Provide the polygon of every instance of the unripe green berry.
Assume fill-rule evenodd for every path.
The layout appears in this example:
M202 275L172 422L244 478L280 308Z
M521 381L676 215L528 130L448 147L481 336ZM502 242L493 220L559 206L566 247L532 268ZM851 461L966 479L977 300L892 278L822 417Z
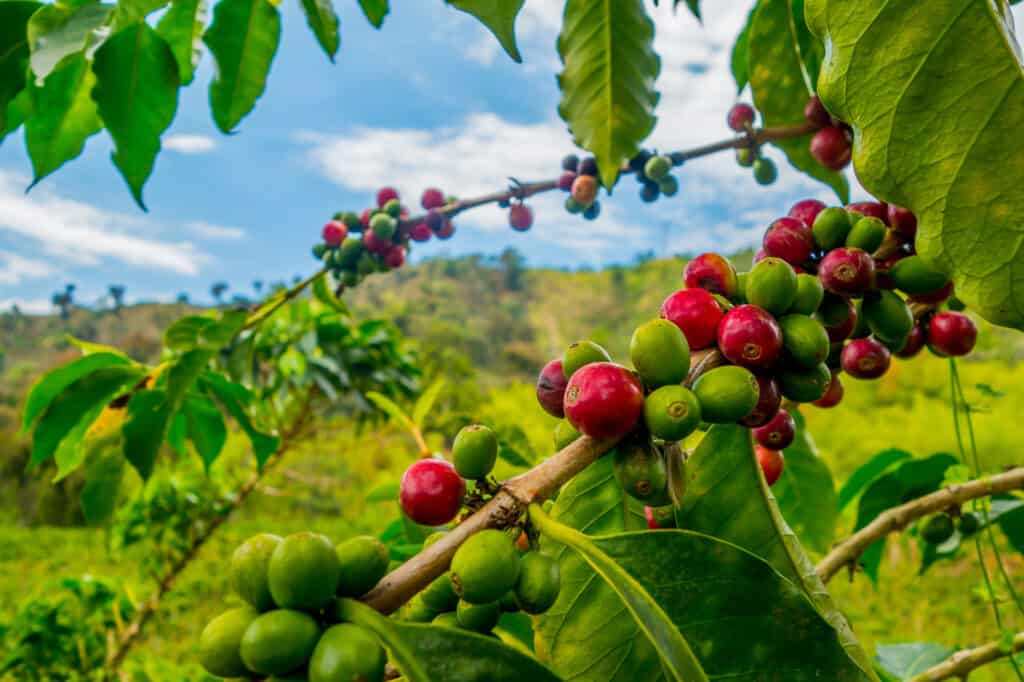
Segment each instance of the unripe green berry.
M456 610L457 622L461 628L480 633L488 633L496 626L501 614L500 601L496 601L485 604L476 605L460 600Z
M658 182L658 186L661 194L666 197L671 197L677 195L679 188L679 184L677 178L672 175L667 175Z
M654 181L659 181L668 175L672 167L671 160L666 156L652 156L646 163L644 167L644 175Z
M895 343L904 341L910 333L914 325L914 318L911 309L901 297L892 291L882 290L865 296L861 305L861 312L870 329L880 340Z
M520 569L520 557L513 541L505 532L493 529L487 529L474 534L457 549L451 563L451 579L457 593L464 600L474 604L482 604L497 601L509 590L513 588L518 578Z
M650 389L671 384L678 384L686 377L690 367L690 351L685 335L678 326L668 320L656 319L643 324L634 331L630 341L630 357L644 384Z
M398 199L389 199L382 208L386 214L393 218L397 218L400 216L402 208Z
M340 543L336 548L340 566L340 574L338 590L339 596L358 597L369 591L386 574L390 561L390 557L387 547L377 538L370 536L357 536Z
M766 310L774 315L781 315L791 307L797 295L797 276L791 265L783 260L775 257L767 257L756 263L746 278L746 297L748 302Z
M452 449L452 460L457 472L464 478L472 480L484 479L489 475L495 464L499 445L497 437L491 429L482 425L469 425L460 430L454 441Z
M397 224L394 218L385 213L378 213L371 218L369 225L375 236L386 241L391 240L394 235L397 228Z
M938 514L928 519L921 529L921 537L926 543L934 545L939 545L951 538L955 530L955 526L951 517L946 514Z
M829 207L822 210L815 219L812 228L815 242L820 249L827 251L844 245L848 235L852 229L851 214L842 207Z
M846 246L859 248L869 253L873 253L883 242L887 228L881 220L875 217L863 217L855 222L846 239Z
M756 182L761 185L769 185L775 182L777 178L777 170L775 165L770 159L764 158L757 158L753 164L753 173Z
M520 575L515 587L514 593L516 604L526 613L533 615L545 612L556 602L560 589L560 569L558 561L547 555L537 552L529 552L522 557Z
M831 373L826 365L823 363L813 368L808 369L800 368L784 368L777 377L781 392L784 397L795 402L812 402L823 397L827 392L832 380Z
M667 385L657 389L647 396L644 403L644 412L645 422L650 432L654 437L667 441L680 441L694 431L702 420L700 404L692 391L682 385Z
M936 270L930 266L918 255L913 255L899 260L890 268L889 273L896 287L910 295L919 295L931 293L945 286L948 280L945 274Z
M584 211L586 207L574 199L574 198L570 196L566 198L564 205L567 211L571 214L578 214Z
M778 320L783 336L783 350L786 361L796 366L811 369L816 367L827 359L830 345L826 330L820 323L807 315L791 314L783 317Z
M748 370L740 366L728 365L709 370L700 376L694 384L693 389L699 402L703 420L710 423L726 423L738 421L749 415L756 406L761 393L756 377Z
M748 147L743 147L736 150L736 160L738 165L742 167L751 167L754 163L756 159L756 154L754 150Z
M810 315L817 311L824 298L824 288L818 276L800 272L797 276L797 291L793 302L787 312L793 314Z
M566 379L570 379L577 370L588 364L600 362L610 362L611 358L607 351L598 344L588 340L584 340L572 344L566 351L562 360L563 372Z

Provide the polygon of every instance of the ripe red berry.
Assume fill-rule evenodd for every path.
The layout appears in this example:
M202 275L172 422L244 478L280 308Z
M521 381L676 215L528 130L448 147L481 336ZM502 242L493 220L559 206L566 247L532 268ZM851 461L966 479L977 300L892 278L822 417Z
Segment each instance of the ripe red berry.
M798 219L790 217L784 217L776 220L768 227L763 239L763 249L768 256L777 257L795 266L807 261L815 246L813 231L806 223Z
M572 198L578 203L583 206L589 206L595 201L599 186L597 178L591 175L581 175L577 176L573 182L571 189Z
M766 375L756 376L759 386L759 400L752 413L739 422L743 425L749 427L759 427L769 422L779 409L782 397L779 387L774 378Z
M755 254L752 261L752 264L755 264L769 256L762 247Z
M905 238L912 239L916 236L917 228L917 220L915 214L908 209L891 204L888 204L887 215L889 225L899 234Z
M908 296L908 301L918 303L924 303L935 304L944 302L952 296L954 289L952 281L949 281L942 287L932 292L910 296Z
M445 217L440 227L435 232L437 238L444 240L451 238L455 232L455 227L453 222L449 219Z
M805 118L808 122L823 128L829 126L832 118L817 95L812 95L805 106L804 111Z
M646 518L649 530L655 530L660 529L660 525L658 524L657 520L654 515L652 507L645 505L644 509Z
M345 225L341 222L332 220L324 225L322 232L323 241L330 247L334 248L338 247L347 236L348 231Z
M736 103L729 111L727 115L727 123L729 128L736 132L744 132L748 126L753 124L756 114L755 110L750 105L743 103Z
M421 198L421 206L425 209L438 208L444 205L446 202L444 193L440 189L434 188L429 188L423 191Z
M922 349L926 342L926 332L924 327L920 324L916 324L911 330L903 347L895 354L899 357L904 358L910 358L916 356Z
M667 297L661 307L661 317L674 323L684 332L691 350L706 348L715 342L718 324L723 315L722 309L711 293L702 289L697 288L678 291Z
M400 504L405 514L416 523L423 525L434 526L448 523L457 515L466 491L465 482L458 474L452 464L443 460L431 458L419 460L411 465L403 474L400 484Z
M831 382L824 396L812 403L813 405L823 408L830 408L835 406L842 400L844 393L844 388L838 372L833 371Z
M737 276L735 270L729 261L717 253L704 253L691 260L684 269L684 280L687 288L698 288L730 298L737 292Z
M717 338L719 350L731 363L750 368L768 367L777 360L783 347L783 335L778 322L766 311L754 305L746 304L735 307L725 314L718 325Z
M824 258L819 266L819 277L825 289L842 296L861 296L872 288L874 281L874 262L871 256L864 250L853 247L841 247L832 250Z
M387 266L393 269L401 267L405 262L407 253L405 247L398 245L391 245L384 254L384 261Z
M567 420L579 431L593 438L615 438L623 436L634 427L642 414L644 401L643 387L635 374L622 366L608 362L598 362L585 365L576 371L569 380L565 393L563 406Z
M384 255L391 247L393 243L389 240L378 237L372 230L368 230L363 233L363 244L368 252Z
M559 176L558 185L559 189L566 192L571 191L573 183L578 175L573 171L565 171Z
M568 382L563 373L562 359L555 359L546 364L541 370L536 383L536 394L538 401L543 409L550 414L558 418L564 417L564 396Z
M888 205L881 202L857 202L849 204L845 207L848 211L860 214L865 217L873 217L879 219L884 223L888 224ZM857 222L855 218L853 222Z
M927 343L934 350L945 356L960 356L965 355L973 349L977 338L977 328L972 319L960 312L946 311L935 314L929 322L927 333Z
M425 242L429 240L432 234L432 232L427 224L425 222L415 225L410 231L410 236L412 240L419 242Z
M849 164L852 156L852 147L845 131L837 127L830 126L822 128L815 133L810 143L810 150L812 155L822 166L835 171L841 170Z
M399 197L398 191L391 187L384 187L379 189L376 196L377 206L382 209L387 202L393 199L397 200Z
M841 354L841 365L843 370L855 378L864 379L873 379L881 376L889 369L891 357L890 351L879 341L871 337L856 339L845 346Z
M529 230L533 222L533 213L529 206L521 203L511 205L509 212L509 223L512 228L518 231L524 231Z
M365 231L369 228L369 224L371 217L371 209L365 209L362 213L359 218L360 223Z
M779 479L784 468L784 459L783 455L780 451L767 448L758 444L755 448L755 453L763 473L768 486L774 485Z
M762 446L775 450L782 450L789 446L794 440L796 426L793 417L785 410L780 409L768 423L753 430L756 441Z
M819 213L827 207L823 202L813 199L806 199L795 204L789 211L788 216L796 219L802 221L806 226L812 226Z

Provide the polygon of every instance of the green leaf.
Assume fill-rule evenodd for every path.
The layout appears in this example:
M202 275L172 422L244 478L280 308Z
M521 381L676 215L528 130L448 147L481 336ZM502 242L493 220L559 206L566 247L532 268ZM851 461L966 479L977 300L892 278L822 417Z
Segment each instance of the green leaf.
M125 459L120 449L116 447L105 447L89 453L85 465L85 483L80 494L80 502L86 521L91 524L100 524L109 520L117 506L118 497L124 472Z
M954 650L939 644L927 642L917 642L886 645L876 645L875 664L883 671L894 676L900 680L907 679L945 661L953 654Z
M82 357L48 372L38 379L28 393L23 413L22 428L27 431L53 400L70 387L73 383L91 373L104 368L130 366L132 362L123 356L110 353L98 353ZM140 379L143 371L138 368L137 374Z
M379 409L407 429L411 431L417 428L413 422L398 405L386 396L377 392L371 391L366 394L366 398L371 402Z
M94 50L105 38L108 30L104 25L115 6L111 4L102 4L96 1L74 4L61 4L47 5L34 14L29 22L28 31L31 52L30 65L33 73L38 80L46 79L62 60L69 55L89 49Z
M170 365L167 371L167 398L172 411L176 410L188 390L192 388L199 374L206 368L213 356L213 351L197 349L193 349L185 353Z
M33 102L32 93L28 88L24 88L8 103L6 110L6 128L4 122L4 113L0 107L0 143L2 143L6 136L18 129L24 121L33 115ZM4 68L0 63L0 69Z
M247 314L243 311L226 311L218 318L207 315L195 315L182 317L174 322L164 334L164 345L169 349L176 352L182 352L198 348L216 351L228 345L241 330L245 323Z
M29 19L43 5L35 2L25 2L12 1L0 3L0 141L9 130L8 108L26 85L27 66L30 54L27 30Z
M373 632L389 652L392 661L400 671L404 682L519 682L524 679L533 682L558 682L559 678L532 658L494 638L458 629L432 625L405 623L387 618L371 608L353 600L343 599L336 604L336 615L343 620L357 624Z
M254 426L246 410L247 406L252 402L252 395L244 386L230 381L221 375L213 372L204 372L200 378L200 384L206 391L218 400L237 422L250 439L258 466L261 469L270 456L276 452L280 445L280 438L262 432Z
M911 453L900 449L889 449L879 453L852 473L847 481L839 491L838 500L840 510L844 509L851 502L869 485L880 476L892 469L895 465L912 458Z
M180 410L172 417L167 436L167 442L179 456L184 457L187 453L186 445L187 431L187 423L184 411Z
M1020 507L1015 509L1000 516L998 524L1012 547L1018 552L1024 554L1024 507Z
M784 577L803 590L825 620L832 625L849 657L863 673L862 679L874 679L869 659L855 638L846 619L836 607L794 534L786 524L766 484L755 456L749 431L737 425L715 425L708 432L687 462L687 484L684 497L676 515L679 527L707 534L737 545L764 559Z
M806 422L799 411L791 411L797 425L796 435L793 443L784 450L785 464L782 474L772 489L783 517L803 544L820 553L826 553L832 544L839 511L834 482L829 468L820 458L814 443L806 429Z
M201 44L202 35L210 14L210 0L174 0L166 14L159 21L156 28L157 32L169 45L178 64L181 85L188 85L193 81L196 67L202 55Z
M71 344L80 350L83 356L99 353L107 353L119 356L129 361L128 356L121 350L108 345L92 342L77 338L70 334L66 334L64 338Z
M184 316L177 320L164 332L163 344L170 350L177 352L187 351L199 345L200 334L204 328L214 323L214 319L209 316Z
M514 26L516 18L526 0L445 0L452 6L475 17L488 28L499 42L508 55L517 63L521 62L522 58L517 47Z
M742 92L749 81L749 37L750 27L759 4L755 4L750 13L746 22L736 40L731 53L730 66L737 88L737 93Z
M559 113L569 126L576 144L596 156L603 185L610 190L614 186L622 163L636 154L640 142L650 134L656 121L654 110L659 98L653 86L660 70L660 61L653 48L654 24L646 14L642 0L621 0L614 2L593 2L589 0L567 0L563 26L556 45L564 68L558 76L561 97Z
M227 439L227 431L223 416L212 400L205 396L190 397L184 401L183 410L187 426L188 437L194 444L207 472L222 451Z
M809 25L831 48L819 81L819 93L829 110L855 128L854 165L862 186L880 199L910 208L918 218L916 250L929 263L952 276L958 297L992 323L1024 329L1024 197L1019 190L1024 183L1024 135L1024 69L1011 27L999 14L998 4L987 0L933 0L924 13L914 0L868 0L852 3L841 0L808 0L806 10Z
M513 466L526 469L532 466L532 462L524 456L516 449L505 444L499 444L498 456L504 461Z
M795 14L790 0L760 0L750 24L748 38L749 79L755 105L761 114L765 126L805 125L803 111L810 94L801 57L799 37L796 26L804 20ZM831 186L843 203L849 202L849 185L844 175L824 168L811 156L808 137L798 137L772 143L783 151L793 166L806 174Z
M365 502L369 503L392 502L398 499L400 488L399 482L395 480L389 480L375 486L366 495Z
M95 102L91 99L91 92L96 82L95 76L84 54L80 52L65 59L49 75L41 87L34 88L36 114L26 121L26 144L34 169L33 186L68 161L78 157L81 153L87 139L98 132L102 127Z
M914 459L905 461L895 470L877 479L865 490L860 499L855 530L860 530L886 510L935 491L941 486L947 468L956 464L957 460L953 455L940 453L924 459ZM886 540L883 536L869 546L861 555L860 562L868 576L877 583L879 567Z
M685 3L692 14L700 21L702 20L700 5L700 0L685 0ZM674 0L673 6L674 10L678 8L678 6L684 2L684 0Z
M425 419L432 409L438 397L445 386L446 382L444 378L439 378L432 383L419 397L414 405L411 417L413 423L421 429Z
M306 16L307 22L319 43L332 62L333 62L340 44L339 21L332 0L301 0L301 6Z
M171 406L166 392L158 389L145 389L134 394L128 404L128 413L123 429L125 457L137 471L143 480L148 479L153 470L156 458L168 431L171 414Z
M363 12L370 24L379 29L382 25L384 19L389 11L389 4L388 0L358 0L360 6Z
M87 411L83 415L63 439L54 454L54 460L57 466L57 471L52 480L53 483L57 483L78 468L85 460L87 452L86 436L96 419L100 417L106 407L106 403L98 402ZM113 435L119 442L120 438L120 428Z
M127 26L133 23L143 21L152 13L168 5L171 0L119 0L117 10L117 16L116 25L118 28Z
M315 279L313 283L312 290L316 299L328 306L332 310L342 315L346 316L350 316L350 311L343 301L334 294L329 285L326 272Z
M49 402L35 426L32 446L31 465L37 465L49 459L63 440L83 418L96 413L93 408L104 405L132 388L143 376L142 369L130 366L106 366L81 376L69 384Z
M144 209L142 189L151 172L161 146L160 137L173 120L177 109L179 81L178 66L173 53L161 37L148 24L138 23L121 30L103 44L96 53L93 68L98 81L93 93L101 117L115 144L112 158L128 184L137 203Z
M210 87L210 103L214 119L219 129L226 134L232 132L242 118L250 112L265 89L266 79L278 46L281 28L279 11L269 0L221 0L214 9L214 21L202 38L217 61L217 75Z

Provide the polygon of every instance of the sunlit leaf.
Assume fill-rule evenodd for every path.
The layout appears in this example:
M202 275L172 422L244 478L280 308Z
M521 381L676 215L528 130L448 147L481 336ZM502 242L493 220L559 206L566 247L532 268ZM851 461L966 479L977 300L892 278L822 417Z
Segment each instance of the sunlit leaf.
M93 1L75 3L59 3L45 6L33 15L28 27L31 50L31 68L35 77L41 81L47 77L66 56L89 49L94 50L108 34L109 27L103 26L116 5Z
M388 0L358 0L360 6L363 12L370 24L379 29L382 25L384 19L389 11L389 4Z
M222 451L227 439L227 431L223 416L213 401L204 396L190 397L185 400L182 408L184 413L187 426L188 437L193 443L207 471L216 460Z
M445 0L451 5L475 17L488 28L502 46L506 53L516 62L522 61L516 42L514 26L516 18L526 0Z
M165 439L170 422L171 408L167 393L158 389L145 389L134 394L128 404L127 417L123 428L124 442L124 456L144 480L149 478L153 471L156 458Z
M29 19L42 5L35 2L8 1L0 4L0 141L11 128L8 118L8 106L23 90L26 84L27 65L30 54L27 30Z
M202 35L209 17L210 0L174 0L166 14L158 22L156 30L169 45L178 63L181 85L189 85L193 80L195 71L202 54Z
M110 353L95 353L78 359L48 372L38 379L28 392L23 413L22 427L26 430L30 428L37 418L50 404L58 396L79 379L100 369L114 367L129 367L132 362L122 355ZM141 379L143 371L137 368L134 375Z
M340 44L339 21L332 0L300 0L301 6L306 16L307 22L321 47L333 62Z

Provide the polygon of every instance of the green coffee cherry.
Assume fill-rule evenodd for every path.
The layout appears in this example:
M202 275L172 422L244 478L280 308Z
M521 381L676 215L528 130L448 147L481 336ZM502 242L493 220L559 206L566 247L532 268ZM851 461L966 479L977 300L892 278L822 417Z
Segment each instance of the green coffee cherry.
M811 369L824 362L828 356L830 343L826 330L819 322L806 315L794 315L783 316L778 321L783 333L783 350L786 361L791 364L804 368Z
M563 373L568 380L580 368L588 364L600 362L610 362L611 358L607 351L598 344L588 340L584 340L571 344L563 356Z
M357 237L349 237L344 240L339 248L335 252L336 259L336 264L346 269L350 269L355 267L359 261L364 249L362 240Z
M337 595L347 597L358 597L371 590L386 573L390 562L389 550L381 541L371 536L357 536L340 543L336 548L340 569Z
M945 286L948 280L946 275L926 264L924 260L918 255L913 255L899 260L890 268L889 273L896 287L909 295L918 295L931 293Z
M336 594L340 573L339 557L329 539L321 535L309 532L304 532L288 536L273 551L268 566L268 579L269 589L275 603L282 608L315 611L326 605Z
M644 175L648 178L655 181L659 181L668 175L672 166L671 159L666 156L660 155L649 158L644 167Z
M499 602L502 611L512 613L520 610L518 603L516 602L515 591L509 591L503 596Z
M777 178L777 169L775 165L770 159L764 158L757 158L753 164L753 174L756 182L761 185L769 185L775 182Z
M499 445L497 437L491 429L482 425L469 425L460 430L454 441L452 449L452 457L454 466L461 477L472 480L478 480L486 478L492 470L496 461Z
M656 319L643 324L635 330L631 338L629 348L631 360L646 387L653 388L673 384L678 384L686 378L690 368L690 352L686 337L677 325L665 319Z
M546 612L556 602L560 589L560 570L558 561L547 555L537 552L530 552L522 557L520 575L515 587L515 600L519 607L526 613L534 615Z
M391 240L394 235L397 228L397 224L394 218L385 213L378 213L371 218L369 225L375 236L385 241Z
M701 422L701 407L695 394L689 389L680 385L668 385L657 389L647 396L644 403L644 418L649 431L654 437L667 441L680 441L694 431Z
M654 449L647 438L632 438L621 443L616 447L614 457L614 472L619 483L629 495L652 506L659 506L672 502L668 497L667 484L668 479L666 465L660 452Z
M378 270L379 263L372 253L363 251L360 256L355 270L361 275L367 275L372 274Z
M433 580L421 593L421 597L425 606L437 613L452 611L457 607L458 599L450 573L446 573Z
M736 160L738 165L742 167L750 167L754 164L756 157L754 150L748 147L743 147L736 150Z
M582 434L573 427L568 421L563 419L557 423L554 429L554 440L556 450L561 450L579 438Z
M955 530L955 526L952 518L946 514L939 514L932 517L925 523L921 529L921 537L926 543L934 545L939 545L951 538Z
M481 633L488 633L496 626L501 614L500 601L476 605L463 601L459 601L456 612L456 619L460 627L464 629Z
M860 299L854 301L854 305L856 310L857 319L857 323L853 331L849 337L853 339L863 338L870 335L871 331L866 317L863 311L863 301Z
M393 218L397 218L400 216L402 208L398 199L389 199L382 208L386 214Z
M327 255L329 250L326 244L321 242L314 245L312 249L313 255L316 260L323 260L324 256Z
M241 659L250 671L261 675L285 674L305 664L312 654L320 636L320 630L315 620L309 614L294 610L280 609L265 613L257 617L244 632L240 644Z
M822 210L815 219L812 228L816 244L821 249L827 251L844 245L852 227L851 216L843 207L829 207Z
M756 263L746 278L746 296L748 303L761 307L774 315L781 315L791 307L796 298L798 282L796 274L791 265L779 258L767 257Z
M199 647L199 663L212 675L228 678L247 676L250 672L240 656L240 643L245 632L259 614L256 610L249 606L243 606L223 613L211 621L201 632Z
M658 182L658 186L661 194L666 197L671 197L677 195L679 188L679 184L677 178L671 175L667 175Z
M384 650L373 635L361 627L350 623L342 623L328 628L322 635L313 652L309 662L308 677L309 682L335 682L339 680L357 680L361 682L383 682L385 675L386 655Z
M513 541L506 533L493 529L487 529L474 534L459 547L451 561L451 580L458 595L464 600L474 604L482 604L497 601L510 589L514 586L518 578L520 569L520 557Z
M442 613L440 613L433 619L432 624L455 629L462 629L458 621L457 614L453 611Z
M961 534L966 537L974 534L980 529L982 524L978 516L972 512L963 512L959 521L959 530Z
M746 284L749 273L747 272L738 272L736 276L737 278L737 286L736 291L732 297L732 302L736 305L747 303L746 294Z
M582 204L577 201L571 196L566 198L564 205L566 210L571 214L578 214L582 212L586 207Z
M825 395L831 383L831 373L826 365L823 363L813 368L785 368L777 376L782 395L787 399L803 403L816 401Z
M887 228L881 220L875 217L863 217L855 222L846 239L846 246L859 248L869 253L873 253L882 243L885 237Z
M722 366L710 370L699 377L694 384L693 390L699 402L703 420L710 423L728 423L737 421L749 415L756 407L760 394L760 389L756 377L747 369L737 366Z
M350 231L362 231L363 227L359 216L353 212L344 212L336 216L336 218L345 224Z
M824 288L818 276L800 272L797 276L797 288L796 295L792 304L787 312L793 314L811 315L817 311L824 298Z
M279 536L268 534L260 534L250 538L237 548L231 559L230 566L231 584L238 595L246 602L259 611L265 611L274 607L274 602L270 592L268 577L269 564L273 552L282 541Z
M895 343L905 340L910 333L914 325L914 320L912 312L906 302L898 295L891 291L882 290L864 298L860 309L871 331L881 340Z
M438 613L426 605L420 595L417 595L407 603L402 614L403 619L410 622L426 623L432 621Z

